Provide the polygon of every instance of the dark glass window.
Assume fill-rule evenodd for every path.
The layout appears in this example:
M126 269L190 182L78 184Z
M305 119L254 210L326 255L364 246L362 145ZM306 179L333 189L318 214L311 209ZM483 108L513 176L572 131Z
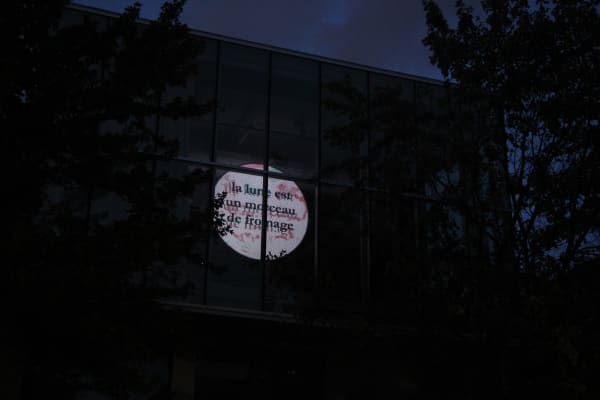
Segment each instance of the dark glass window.
M460 288L460 282L471 277L462 275L468 272L468 261L466 255L466 243L465 239L466 231L465 217L463 211L458 208L436 201L420 201L419 214L420 237L422 246L422 276L431 287L442 290L446 293L454 288Z
M371 122L372 129L369 146L370 176L370 183L376 187L399 192L414 192L416 177L416 144L414 108L414 83L403 79L377 74L370 74L370 100Z
M248 162L258 162L263 163L265 158L265 140L266 114L268 79L268 52L248 47L222 43L220 55L220 70L217 115L216 161L231 164L236 166Z
M320 300L325 307L347 307L361 302L362 289L361 284L362 273L361 269L363 258L366 254L364 235L366 234L366 229L364 215L364 195L354 189L340 187L328 185L321 185L320 190L319 217L319 266L318 275Z
M418 155L419 162L418 166L419 182L420 188L426 196L437 199L444 200L457 198L460 194L460 182L461 174L459 161L461 157L462 146L463 142L461 137L451 131L448 102L449 98L447 90L444 86L436 86L427 84L417 83L416 88L416 99Z
M160 216L169 222L178 224L169 226L172 231L162 232L167 238L160 244L166 246L161 252L168 257L162 270L169 273L161 277L168 280L173 287L185 289L172 298L198 304L204 303L204 294L207 254L207 245L211 230L210 226L210 200L211 169L182 161L161 161L158 165L156 178L171 193L176 190L177 194L167 205L170 210L169 214L164 214ZM159 200L162 195L171 196L158 190L156 195Z
M64 9L59 22L59 28L62 28L74 26L79 26L83 24L84 20L84 14L80 11L76 10L72 10L67 8L68 9Z
M410 300L416 293L419 275L419 269L417 255L417 238L416 223L417 215L414 205L415 200L399 196L392 193L372 193L370 207L371 213L370 269L371 285L371 299L378 315L383 318L388 319L398 316L406 319L412 311L410 307Z
M107 225L115 222L116 221L128 219L128 212L129 204L122 196L114 191L109 191L98 188L93 190L92 196L91 215L95 222L101 225Z
M265 304L266 309L276 311L293 312L313 303L314 265L314 185L296 182L294 183L301 192L292 193L295 197L294 203L298 209L302 210L301 204L303 199L306 206L306 215L300 215L290 216L288 220L294 225L294 237L290 241L290 247L295 245L299 241L298 245L292 251L280 256L276 254L267 254L267 282ZM285 204L288 200L276 202L271 195L268 205ZM270 186L277 186L276 181L274 181Z
M164 115L161 114L159 132L168 140L176 140L178 145L178 155L184 158L202 161L209 160L211 156L214 109L210 106L215 104L216 72L217 42L212 40L203 40L204 48L202 52L197 58L197 73L193 75L181 86L170 87L161 102L164 109ZM185 117L177 117L169 113L170 104L192 100L206 111L200 115Z
M368 114L367 95L367 72L326 64L322 65L322 126L321 149L321 177L329 181L352 184L358 183L360 178L364 176L363 162L367 151Z
M105 30L108 26L109 22L109 18L105 16L90 14L84 14L84 23L89 24L95 27L95 29L101 31Z
M222 208L215 210L222 215L227 225L238 224L245 225L247 219L254 229L249 229L241 233L235 231L226 232L222 235L214 231L211 240L207 289L207 303L212 305L256 309L261 309L262 305L261 291L262 283L262 263L260 259L262 232L261 227L255 222L262 219L262 215L257 206L262 204L263 198L259 193L253 202L253 206L247 206L245 201L239 200L230 185L239 186L241 190L245 190L245 183L255 188L262 188L263 176L249 173L240 173L222 170L217 170L215 178L215 194L227 192ZM237 221L233 220L236 216L241 218ZM240 178L246 182L240 182Z
M486 211L480 210L479 212L484 215L482 219L485 226L483 230L483 234L478 236L483 239L482 241L483 253L487 259L487 263L494 268L506 268L511 264L512 254L509 238L510 236L511 216L509 211L505 210ZM469 243L476 239L469 237Z
M287 174L310 177L314 175L316 164L316 140L318 136L318 101L319 97L318 74L318 64L313 61L303 60L296 57L278 54L273 54L272 61L270 131L270 166L285 170Z

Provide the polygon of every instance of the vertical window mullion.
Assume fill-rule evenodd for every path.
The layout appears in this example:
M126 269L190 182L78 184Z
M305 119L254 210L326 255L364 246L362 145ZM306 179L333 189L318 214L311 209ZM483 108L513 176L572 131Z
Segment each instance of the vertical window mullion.
M364 250L366 254L362 257L362 261L366 264L360 269L363 271L362 284L363 306L369 306L371 299L370 285L371 269L371 194L369 190L365 190L364 201L365 210L363 214L365 219L365 224L366 232L363 239L361 237L361 243L364 239ZM366 173L367 188L370 188L371 176L371 140L372 127L371 104L371 73L367 73L367 133L366 131L367 138Z
M315 304L320 305L319 274L319 212L321 177L321 151L322 129L322 63L318 62L318 75L317 79L318 89L318 97L317 101L318 105L317 127L316 154L316 180L314 198L315 202L314 209L314 262L313 271Z
M267 219L268 215L267 211L268 203L268 182L269 176L268 172L269 168L269 155L270 119L271 97L272 67L272 52L268 52L267 77L267 89L265 117L265 133L264 150L265 148L263 167L262 215L261 236L261 272L262 276L261 283L261 310L265 310L266 284L267 286L266 265L267 225Z

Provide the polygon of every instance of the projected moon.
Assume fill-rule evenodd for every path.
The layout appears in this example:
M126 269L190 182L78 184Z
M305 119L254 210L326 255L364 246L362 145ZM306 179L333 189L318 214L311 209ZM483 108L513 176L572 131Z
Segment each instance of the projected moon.
M223 210L218 211L225 214L225 219L232 232L221 237L225 243L236 252L252 259L259 260L261 255L261 239L263 227L263 176L237 172L226 172L217 182L215 186L215 194L226 193ZM296 183L292 181L273 178L268 178L266 217L266 253L267 259L275 259L287 256L299 246L306 234L309 216L306 201L302 192ZM263 170L263 164L246 164L241 167ZM270 171L281 172L271 167Z

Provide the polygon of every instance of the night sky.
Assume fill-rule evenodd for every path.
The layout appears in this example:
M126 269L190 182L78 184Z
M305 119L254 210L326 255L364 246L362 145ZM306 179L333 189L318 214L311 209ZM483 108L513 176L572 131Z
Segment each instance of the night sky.
M428 52L421 42L426 32L421 0L201 0L188 0L182 20L194 29L322 56L395 71L440 79L440 72L429 63ZM134 0L73 0L77 3L119 12ZM153 18L157 16L162 0L142 0L142 17ZM437 0L452 23L454 14L452 8L455 0ZM474 0L466 3L478 3Z

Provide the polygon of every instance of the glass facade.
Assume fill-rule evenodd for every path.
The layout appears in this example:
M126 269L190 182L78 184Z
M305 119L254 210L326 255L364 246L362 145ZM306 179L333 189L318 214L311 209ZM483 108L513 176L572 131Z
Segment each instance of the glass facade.
M455 369L455 360L466 356L454 332L447 336L431 321L447 321L448 327L474 311L465 312L463 305L480 304L477 281L485 268L503 268L511 254L504 167L494 154L503 154L501 130L496 119L482 110L464 109L453 98L452 89L438 82L211 37L197 37L205 44L197 59L197 73L178 86L168 88L137 121L107 120L97 128L100 135L122 134L141 137L118 163L109 152L91 162L94 174L47 187L48 203L59 212L57 218L70 218L95 235L73 243L96 244L106 252L93 251L99 272L107 266L124 272L124 287L149 288L153 299L159 298L164 342L156 347L158 358L152 362L146 353L158 336L135 336L134 352L143 352L154 384L145 388L156 399L238 398L255 394L264 398L382 398L387 397L416 398L420 389L444 392L477 369ZM62 26L91 23L106 27L112 17L66 9ZM205 112L199 115L176 113L172 104L192 98ZM94 273L92 278L114 291L107 279ZM479 361L481 347L473 348Z
M193 121L164 123L163 135L180 138L180 157L188 167L211 168L210 181L191 198L181 216L193 219L194 210L211 206L210 197L225 193L224 213L229 218L231 241L214 231L206 244L199 244L206 262L189 275L203 289L184 301L202 305L291 313L307 308L410 315L407 305L424 281L450 285L460 266L468 263L473 252L472 225L465 210L466 186L473 173L463 166L464 138L451 130L450 91L442 85L353 68L223 41L208 39L205 51L199 58L200 74L189 82L188 92L201 102L216 102L215 110ZM275 182L288 182L298 189L308 218L302 221L302 238L295 237L292 228L285 240L295 239L294 247L276 247L272 234L277 223L276 198L271 189ZM229 186L216 187L218 181L230 172ZM255 195L249 202L248 189ZM254 259L243 253L253 251ZM294 216L287 216L288 225Z
M201 175L193 191L175 201L173 215L188 224L194 243L193 256L176 260L177 282L190 283L189 295L175 299L186 304L282 313L301 313L305 310L339 311L402 319L414 317L411 300L432 285L450 286L472 266L497 265L502 256L505 226L502 214L502 167L487 161L477 145L487 127L468 130L455 128L455 114L463 112L452 101L452 90L440 83L294 55L214 38L199 38L205 45L197 59L198 71L183 85L166 91L162 103L189 96L208 110L201 116L181 118L166 114L155 117L159 136L177 143L175 154L157 165L156 174L178 178L194 172ZM97 193L92 209L109 222L123 218L125 205L109 193ZM216 232L211 225L215 214L221 214L226 230ZM77 23L80 13L69 13L65 23ZM473 168L472 153L483 157L477 168Z

